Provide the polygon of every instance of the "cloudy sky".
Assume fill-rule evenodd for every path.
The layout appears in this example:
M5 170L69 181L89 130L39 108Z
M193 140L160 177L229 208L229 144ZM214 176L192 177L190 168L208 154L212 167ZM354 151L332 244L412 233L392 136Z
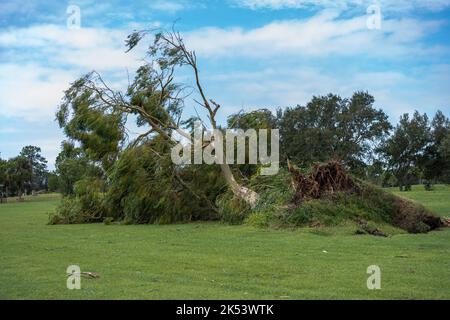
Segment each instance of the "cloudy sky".
M36 145L41 147L52 168L63 136L53 118L63 91L78 77L94 69L100 72L117 88L125 87L128 77L142 62L144 47L125 55L124 39L132 30L153 27L171 27L174 22L183 35L188 46L195 50L199 58L201 71L208 94L224 107L219 118L222 122L233 112L264 107L271 108L291 106L308 102L312 96L333 92L347 97L357 90L367 90L376 97L376 106L385 110L395 123L402 113L418 110L432 115L439 108L450 117L450 0L336 0L189 0L97 1L91 0L69 1L17 1L2 0L0 6L0 157L5 158L15 156L24 145ZM378 5L382 14L381 29L368 28L367 23L374 11L367 9L374 4ZM71 28L74 16L73 5L80 9L80 28ZM193 80L179 76L188 84Z

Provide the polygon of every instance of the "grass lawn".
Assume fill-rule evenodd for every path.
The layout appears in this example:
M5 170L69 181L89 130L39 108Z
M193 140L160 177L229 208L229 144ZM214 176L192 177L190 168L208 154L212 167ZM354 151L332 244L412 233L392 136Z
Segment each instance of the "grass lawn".
M0 204L0 299L317 299L450 299L450 229L423 235L398 234L389 238L350 235L346 226L337 228L289 230L265 230L244 226L231 226L213 223L161 226L82 225L56 226L46 225L48 214L58 204L57 196L41 196L29 198L23 203ZM435 192L425 192L419 187L410 193L401 193L444 215L450 213L450 188L437 186ZM73 264L79 265L82 271L97 272L101 277L95 280L82 279L81 290L67 290L66 285L66 268ZM371 291L366 288L367 268L370 264L380 266L382 273L382 290Z

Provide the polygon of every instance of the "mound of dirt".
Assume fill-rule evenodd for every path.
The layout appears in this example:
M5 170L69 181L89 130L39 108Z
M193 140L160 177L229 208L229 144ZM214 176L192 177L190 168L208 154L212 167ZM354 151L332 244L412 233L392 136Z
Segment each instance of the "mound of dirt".
M294 196L292 202L294 206L301 207L303 202L318 199L333 198L329 196L337 192L344 193L350 196L355 196L366 202L370 199L367 193L374 194L370 197L377 197L377 205L381 207L379 202L382 201L386 217L385 221L390 223L394 226L412 233L425 233L443 227L448 227L448 223L443 219L433 214L422 206L409 200L382 192L377 196L374 187L367 188L363 188L363 183L356 180L348 173L339 161L331 161L324 164L315 164L307 175L301 172L288 163L288 167L292 177L292 186L294 190ZM384 206L385 202L389 205Z
M297 170L289 164L289 170L293 176L292 185L295 192L294 203L298 204L304 201L315 199L319 199L326 195L332 194L336 192L357 192L357 185L352 178L346 171L340 162L336 161L331 161L325 164L314 164L309 174L304 174Z

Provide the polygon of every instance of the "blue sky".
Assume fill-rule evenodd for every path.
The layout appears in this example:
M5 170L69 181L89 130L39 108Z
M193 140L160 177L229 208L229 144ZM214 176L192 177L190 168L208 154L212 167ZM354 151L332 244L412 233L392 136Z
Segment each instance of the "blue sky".
M376 107L384 109L394 123L402 113L418 110L432 115L439 108L450 117L450 0L398 0L394 1L382 0L243 0L95 1L91 0L69 1L1 1L0 8L0 155L4 159L15 156L24 145L36 145L41 147L52 169L63 136L53 118L64 89L78 77L94 69L102 73L117 88L123 88L127 82L127 69L130 74L142 63L145 45L125 55L124 40L132 30L153 27L170 27L174 22L183 35L188 46L197 51L204 83L209 95L223 106L219 121L224 122L227 116L242 109L249 110L264 107L272 109L306 103L315 95L334 93L349 97L355 90L367 90L376 97ZM383 16L380 30L367 29L367 7L377 3ZM67 7L74 4L80 8L81 26L75 30L67 27ZM178 79L189 84L193 81L182 73ZM138 129L130 127L132 133Z

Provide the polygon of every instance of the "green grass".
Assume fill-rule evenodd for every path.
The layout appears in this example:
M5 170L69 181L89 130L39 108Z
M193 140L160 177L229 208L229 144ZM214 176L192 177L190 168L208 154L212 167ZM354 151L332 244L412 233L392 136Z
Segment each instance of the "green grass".
M161 226L79 225L46 226L49 212L58 204L58 198L53 195L27 198L27 202L19 203L11 202L0 206L0 299L318 299L450 299L450 229L420 235L398 234L389 238L351 235L351 225L332 228L288 230L259 229L247 226L231 226L213 223ZM418 190L402 196L410 196L442 214L446 214L450 205L449 191L438 187L433 201L433 193ZM67 290L65 270L71 264L78 264L83 271L97 272L102 278L96 280L82 279L82 290ZM382 290L371 291L366 288L367 266L380 265L382 272Z
M405 197L415 201L422 204L431 210L443 216L450 216L450 185L437 185L433 186L433 191L425 191L423 185L417 185L412 187L412 191L406 192L401 192L396 188L392 188L388 190L399 196Z

